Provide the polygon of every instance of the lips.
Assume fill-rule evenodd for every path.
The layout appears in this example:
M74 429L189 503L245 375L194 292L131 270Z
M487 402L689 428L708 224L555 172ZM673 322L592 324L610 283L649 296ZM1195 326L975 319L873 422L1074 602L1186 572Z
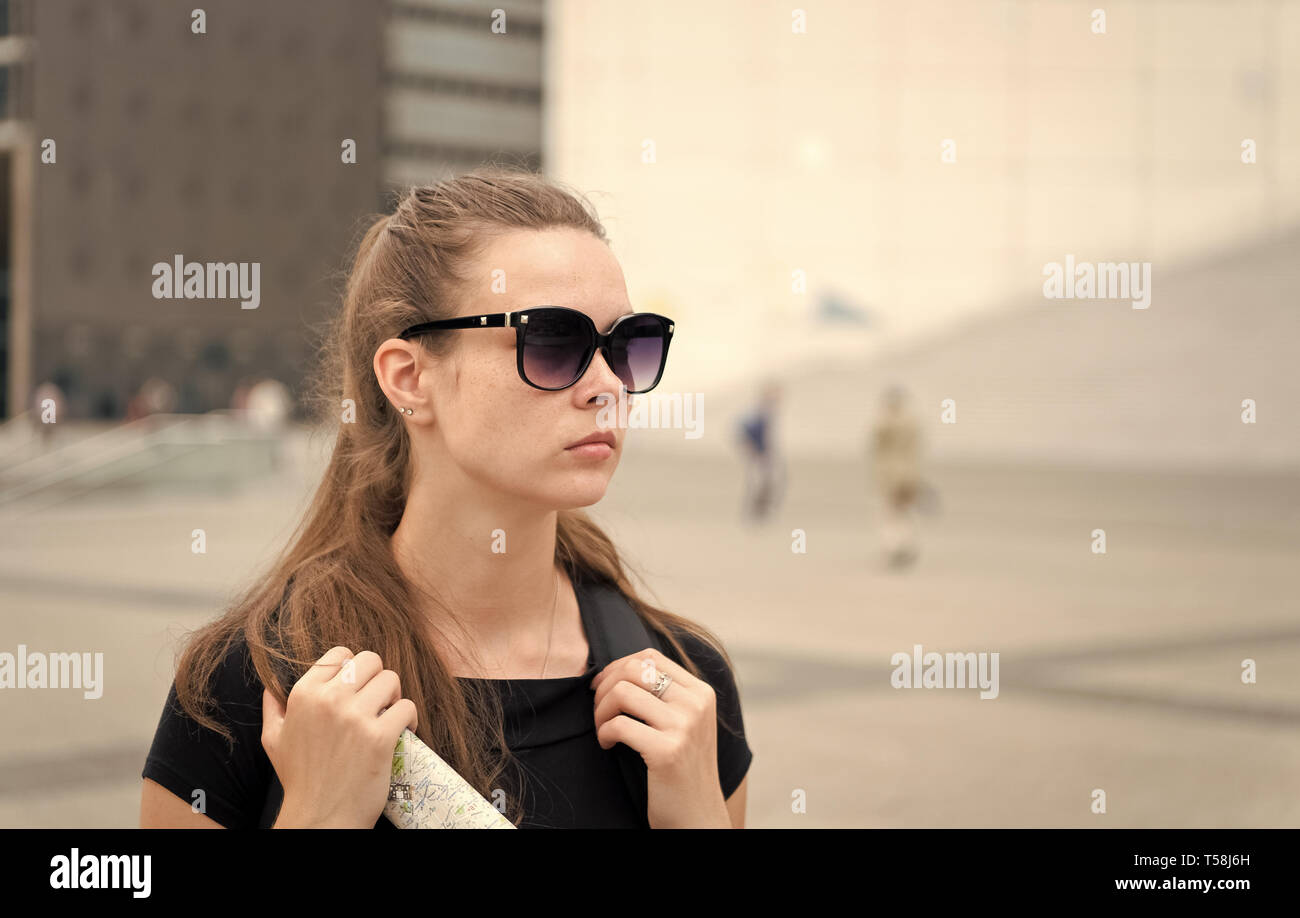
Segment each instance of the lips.
M595 433L568 445L565 449L572 449L586 444L599 443L607 444L612 449L616 446L615 438L612 432L605 431Z

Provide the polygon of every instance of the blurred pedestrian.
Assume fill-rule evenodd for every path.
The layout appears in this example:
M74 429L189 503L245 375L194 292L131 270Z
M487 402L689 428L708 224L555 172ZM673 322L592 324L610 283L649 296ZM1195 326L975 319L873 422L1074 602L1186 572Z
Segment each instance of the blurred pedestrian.
M248 424L263 433L276 434L281 431L291 412L292 400L288 388L277 379L267 378L255 383L248 391L245 404Z
M245 376L240 378L231 398L230 408L237 416L242 418L247 408L249 394L253 385L257 382L257 378Z
M278 470L283 464L283 441L293 405L291 393L286 385L273 378L265 378L252 385L247 392L244 417L249 425L256 431L267 436L271 443L271 468Z
M143 382L135 394L128 402L126 417L128 422L157 415L170 414L175 410L177 401L176 388L169 382L158 377L150 377Z
M743 512L746 518L757 521L766 517L777 503L780 490L780 462L775 449L773 430L776 409L779 399L779 385L773 380L763 386L758 403L752 412L742 419L739 428L740 439L746 455Z
M921 443L919 425L908 408L906 391L900 386L893 386L885 391L882 403L882 412L871 431L869 447L874 463L876 481L881 493L883 506L881 533L887 560L891 567L904 568L915 560L919 551L914 515L921 492L920 467Z

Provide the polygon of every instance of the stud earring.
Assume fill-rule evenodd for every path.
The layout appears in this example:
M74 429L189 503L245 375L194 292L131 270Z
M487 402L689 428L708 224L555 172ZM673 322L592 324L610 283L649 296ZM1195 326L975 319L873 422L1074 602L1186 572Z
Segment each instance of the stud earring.
M408 407L401 410L407 415L412 415L414 410Z

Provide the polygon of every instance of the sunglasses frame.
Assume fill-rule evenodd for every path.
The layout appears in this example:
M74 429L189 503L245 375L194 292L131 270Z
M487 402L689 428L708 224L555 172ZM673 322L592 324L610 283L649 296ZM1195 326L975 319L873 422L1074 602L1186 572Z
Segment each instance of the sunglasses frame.
M590 316L579 310L561 306L543 305L527 309L503 313L471 315L419 323L403 330L396 336L405 340L430 331L492 327L514 327L516 331L516 363L519 376L528 386L545 391L561 391L571 387L582 379L598 351L603 354L612 371L613 365L609 350L614 335L620 324L628 320L650 318L658 319L663 328L663 350L657 375L649 386L638 390L627 390L627 394L639 394L648 392L655 388L662 378L675 325L674 321L660 314L644 312L627 314L618 318L607 334L600 334ZM524 369L525 336L530 313L541 309L571 313L587 328L593 347L572 381L563 386L553 387L540 386L527 378Z

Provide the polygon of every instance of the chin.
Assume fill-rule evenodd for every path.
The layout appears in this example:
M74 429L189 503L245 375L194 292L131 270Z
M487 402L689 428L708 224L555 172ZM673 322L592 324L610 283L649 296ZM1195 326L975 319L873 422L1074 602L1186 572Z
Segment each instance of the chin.
M598 503L606 494L610 476L604 473L588 473L568 476L567 480L547 489L546 493L537 495L538 501L557 510L583 508Z
M599 502L604 496L607 490L604 483L597 487L569 489L564 495L559 497L552 504L557 510L568 509L578 509L591 506Z

